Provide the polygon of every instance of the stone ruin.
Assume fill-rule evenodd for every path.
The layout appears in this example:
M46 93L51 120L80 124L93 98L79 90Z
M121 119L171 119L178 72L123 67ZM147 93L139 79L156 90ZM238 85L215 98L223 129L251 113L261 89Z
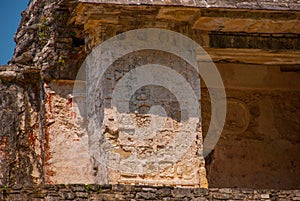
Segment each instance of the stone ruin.
M9 64L0 67L0 144L0 182L1 186L48 184L124 184L208 188L233 188L237 187L250 188L300 189L300 183L300 81L300 2L296 0L220 1L216 0L176 1L156 1L128 0L123 1L103 0L31 0L27 8L22 14L22 20L15 36L16 46L14 55ZM95 103L99 110L98 116L104 119L99 132L101 137L112 145L111 149L118 164L136 154L140 158L147 158L153 153L165 148L176 134L181 118L180 104L172 92L160 86L147 86L139 88L130 99L129 106L131 118L140 129L152 123L149 113L153 105L161 105L166 113L161 117L154 117L159 121L163 117L166 122L163 129L147 139L129 138L126 130L115 126L111 103L111 96L119 80L135 68L152 63L168 66L180 73L189 83L201 104L201 121L198 125L195 138L188 149L175 163L158 158L159 162L152 168L150 163L140 172L122 170L113 165L108 166L112 159L98 161L90 151L91 143L97 141L96 146L101 147L100 139L91 139L87 112L79 111L82 97L74 92L74 84L80 68L87 57L97 45L119 34L142 28L156 28L169 30L185 35L198 43L209 55L220 73L226 90L227 112L224 128L218 143L210 154L204 158L202 144L208 130L212 112L209 91L202 78L198 76L188 63L182 59L164 51L144 50L128 54L117 60L106 70L99 89L99 102ZM79 88L85 89L86 81L77 81ZM195 57L201 62L199 52ZM140 165L133 163L132 168Z

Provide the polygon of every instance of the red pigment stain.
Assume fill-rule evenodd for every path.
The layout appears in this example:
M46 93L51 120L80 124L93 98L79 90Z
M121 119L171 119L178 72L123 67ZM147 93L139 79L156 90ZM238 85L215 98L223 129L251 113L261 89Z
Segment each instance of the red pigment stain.
M69 110L71 107L70 116L72 118L76 118L76 112L72 110L72 106L76 105L73 101L73 99L71 98L69 98L66 103L66 108Z
M54 183L51 179L55 174L55 173L51 168L51 164L49 162L50 158L51 160L50 145L49 147L50 142L49 127L46 127L45 140L45 144L44 144L46 156L45 154L45 169L46 179L46 183L52 184Z
M46 96L49 107L49 112L52 113L52 95L48 93L47 92Z
M55 174L55 172L51 169L51 165L49 162L50 158L51 160L50 145L50 140L49 127L46 122L45 129L45 140L44 145L45 159L44 165L45 169L45 177L46 183L52 184L54 183L51 179ZM49 111L45 111L46 115L46 119L50 119L52 116L52 98L53 100L52 94L48 93L46 93L46 103L48 106ZM45 88L50 88L48 84L49 83L45 83ZM45 110L47 109L45 106Z
M68 106L66 107L71 107L72 105L72 99L70 99L72 98L68 99L66 105Z
M30 134L29 134L28 138L28 142L32 148L33 149L34 149L36 140L37 140L37 136L36 136L32 133Z

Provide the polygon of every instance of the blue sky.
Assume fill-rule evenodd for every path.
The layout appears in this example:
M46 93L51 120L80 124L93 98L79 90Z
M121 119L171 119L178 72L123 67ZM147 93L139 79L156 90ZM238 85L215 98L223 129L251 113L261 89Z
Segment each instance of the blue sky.
M21 19L21 12L26 9L26 8L28 4L29 0L0 0L0 65L7 64L7 63L11 58L12 57L15 45L14 38L13 40L14 35L17 30L19 23Z

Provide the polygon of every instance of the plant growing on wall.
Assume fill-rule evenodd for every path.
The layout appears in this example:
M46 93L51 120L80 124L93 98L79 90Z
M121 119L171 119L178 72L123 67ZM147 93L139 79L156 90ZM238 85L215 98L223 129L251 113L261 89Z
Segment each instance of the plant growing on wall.
M47 23L47 18L44 17L42 20L42 23L38 24L37 34L38 38L38 41L39 45L43 46L46 45L47 42L50 38L50 27Z

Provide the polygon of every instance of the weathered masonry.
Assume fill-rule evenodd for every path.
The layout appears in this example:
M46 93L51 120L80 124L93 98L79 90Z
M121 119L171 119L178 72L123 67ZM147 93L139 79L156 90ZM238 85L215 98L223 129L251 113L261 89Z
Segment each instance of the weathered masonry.
M105 185L89 184L91 185L75 184L64 185L58 184L55 185L51 184L43 185L27 187L17 186L11 188L7 188L4 193L0 194L0 198L3 200L37 200L41 201L46 200L103 200L111 201L120 200L178 200L201 200L205 201L210 200L278 200L282 201L289 200L298 200L300 197L299 190L264 190L266 189L258 190L245 189L237 188L239 189L220 188L222 189L212 188L208 189L202 188L179 188L168 186L158 186L154 187L133 185L124 185L120 184L112 185Z
M221 1L217 0L198 0L194 1L136 0L109 1L91 0L32 0L27 8L22 14L22 20L15 36L17 44L14 55L9 64L0 68L0 185L81 183L163 185L186 187L229 187L295 189L300 188L300 64L300 2L296 0ZM115 126L113 119L110 115L110 96L119 80L131 70L150 63L165 65L180 73L187 79L200 100L202 121L198 129L197 135L190 148L176 163L161 163L156 170L150 166L142 173L130 173L108 167L91 156L89 148L91 142L85 114L74 117L74 104L80 102L80 97L74 97L73 86L79 69L85 59L97 45L118 34L141 28L159 28L178 32L192 39L204 48L216 65L224 82L227 98L227 116L223 132L217 145L210 155L205 158L201 155L202 146L210 121L211 108L208 91L202 79L198 77L188 63L163 51L145 50L126 55L112 64L106 72L99 93L99 116L106 116L101 135L114 146L114 152L122 162L134 154L143 159L165 147L175 135L181 113L178 101L170 91L158 86L141 87L131 98L130 107L134 121L141 127L149 125L148 111L154 105L161 105L167 113L167 127L147 141L136 141L127 137L125 133ZM200 61L201 55L197 55Z

